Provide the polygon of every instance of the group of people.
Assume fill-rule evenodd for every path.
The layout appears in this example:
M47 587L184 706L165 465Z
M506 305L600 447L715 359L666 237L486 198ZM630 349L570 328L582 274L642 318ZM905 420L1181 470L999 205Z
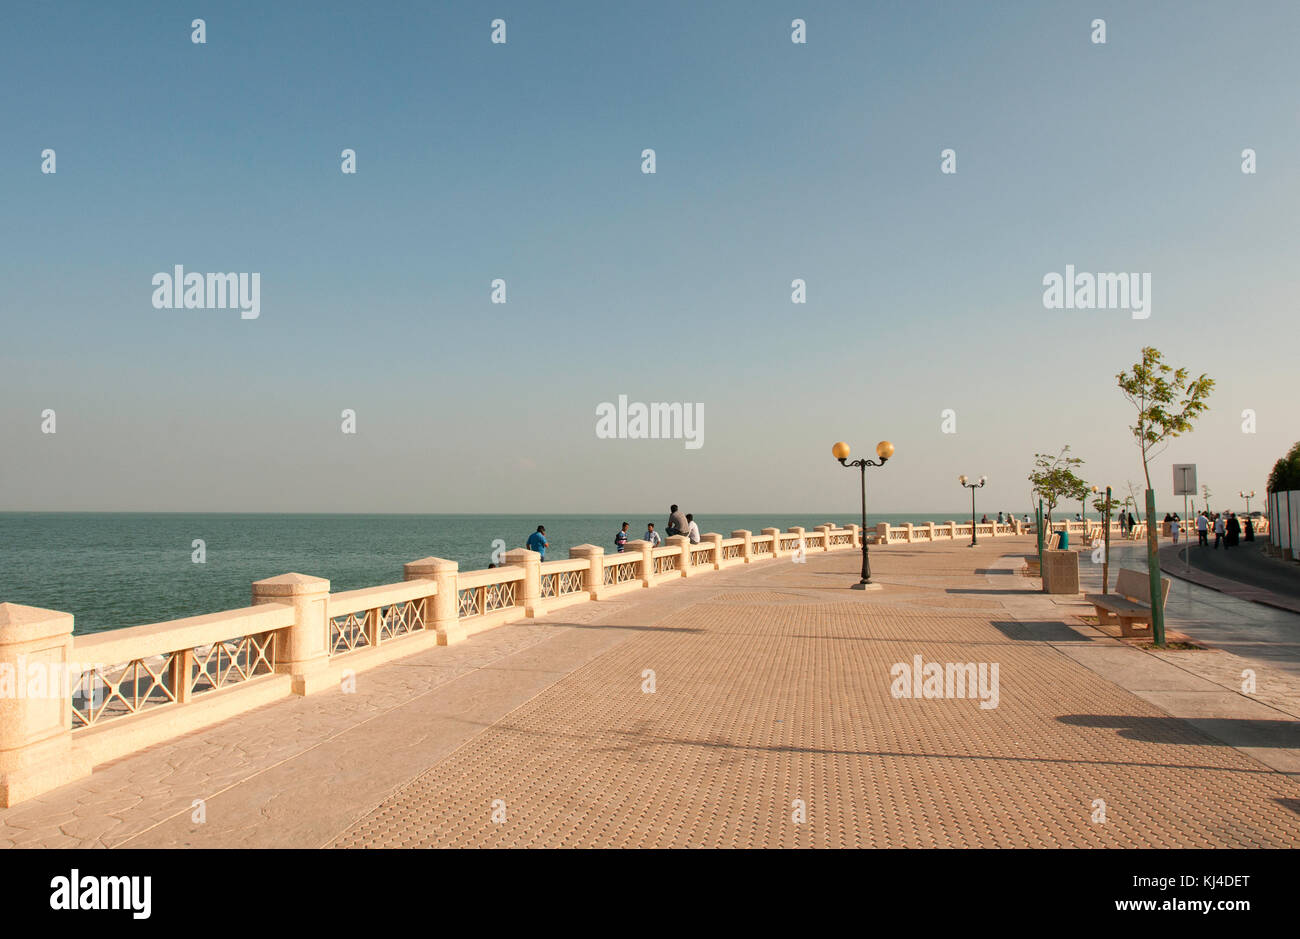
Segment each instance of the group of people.
M670 508L665 535L661 537L653 522L648 522L643 539L656 547L664 544L664 537L675 535L685 535L691 544L700 544L700 531L692 513L680 513L678 505L674 504ZM544 525L538 525L536 531L530 534L526 542L527 548L538 553L544 562L546 551L550 546ZM614 541L615 551L623 553L630 538L629 523L625 521L615 536ZM497 567L495 562L488 567Z
M700 531L692 513L682 514L677 504L671 505L664 538L656 530L653 522L648 522L643 539L655 547L662 545L665 537L676 535L686 535L691 544L700 544ZM616 533L614 542L616 551L620 553L624 552L629 538L629 522L623 522L620 531Z
M1244 528L1234 512L1208 514L1203 510L1197 516L1195 522L1199 546L1208 546L1208 535L1212 530L1215 537L1214 548L1218 549L1222 543L1225 550L1238 545L1244 530L1244 541L1255 541L1253 520L1248 516L1245 521ZM1173 532L1177 532L1179 527L1178 515L1166 515L1166 521L1173 523ZM1177 533L1173 539L1177 542Z

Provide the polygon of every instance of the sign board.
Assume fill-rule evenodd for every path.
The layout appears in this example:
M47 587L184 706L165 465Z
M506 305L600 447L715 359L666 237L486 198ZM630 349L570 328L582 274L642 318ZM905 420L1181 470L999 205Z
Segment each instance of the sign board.
M1195 496L1197 492L1196 464L1173 464L1174 495L1188 495Z

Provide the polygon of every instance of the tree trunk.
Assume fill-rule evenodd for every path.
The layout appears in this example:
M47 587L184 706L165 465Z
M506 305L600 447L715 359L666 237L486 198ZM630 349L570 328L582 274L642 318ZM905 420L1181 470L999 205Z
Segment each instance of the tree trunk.
M1158 543L1159 531L1156 525L1155 514L1155 491L1148 488L1146 494L1147 524L1148 524L1147 539L1151 610L1151 624L1154 644L1161 647L1166 645L1163 606L1161 600L1161 576L1158 553Z

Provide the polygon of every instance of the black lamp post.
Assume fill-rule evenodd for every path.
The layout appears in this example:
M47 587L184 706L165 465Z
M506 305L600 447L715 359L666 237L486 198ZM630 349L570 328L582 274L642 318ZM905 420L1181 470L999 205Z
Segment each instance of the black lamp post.
M983 487L987 481L987 476L981 476L977 483L968 483L968 477L963 475L959 477L960 485L971 490L972 510L972 540L969 547L977 547L975 507L975 489Z
M879 458L879 462L863 459L859 459L851 462L847 461L851 451L848 444L842 441L834 444L832 451L834 457L845 467L856 467L860 469L861 483L861 508L862 528L861 532L862 564L860 582L852 589L866 589L871 585L868 548L866 532L865 474L866 466L882 466L894 454L895 448L889 441L882 441L877 444L876 451Z

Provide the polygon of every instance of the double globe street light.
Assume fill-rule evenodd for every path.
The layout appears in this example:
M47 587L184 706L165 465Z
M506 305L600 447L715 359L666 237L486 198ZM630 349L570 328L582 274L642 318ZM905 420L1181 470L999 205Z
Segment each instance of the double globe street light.
M971 517L972 529L972 539L969 547L977 547L976 526L975 489L983 487L987 480L987 476L981 476L977 483L970 483L967 476L963 475L959 477L960 485L971 490L972 513Z
M842 441L833 444L832 455L845 467L856 467L860 469L861 481L861 518L862 522L861 537L862 557L861 580L851 589L878 589L879 585L873 584L870 578L869 559L866 526L865 484L865 470L867 466L883 466L886 461L894 455L895 448L888 440L877 443L876 451L879 461L860 459L851 462L847 461L851 451L849 444Z

